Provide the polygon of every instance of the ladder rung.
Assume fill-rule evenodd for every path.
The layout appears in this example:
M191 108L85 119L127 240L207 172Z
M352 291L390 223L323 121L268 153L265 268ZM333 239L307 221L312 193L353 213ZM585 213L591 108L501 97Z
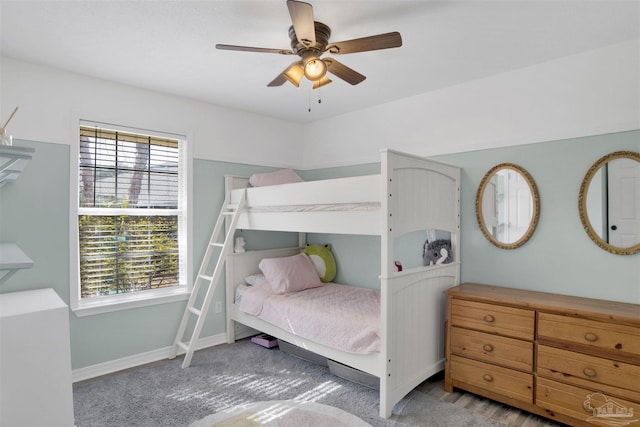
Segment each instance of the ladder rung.
M224 212L220 213L223 215L227 215L231 216L235 214L235 212L231 211L227 211L229 212Z
M203 279L209 281L211 281L213 277L214 276L210 276L202 274L203 275L199 275L198 278Z
M224 244L222 243L214 242L210 244L212 245L210 246L220 247L224 247Z
M188 309L189 311L197 316L200 316L202 311L194 307L188 307Z
M229 204L228 206L227 204L227 209L232 210L237 210L239 206L238 204Z
M177 345L181 348L187 352L188 352L189 348L187 344L186 344L181 341L177 341L176 344Z

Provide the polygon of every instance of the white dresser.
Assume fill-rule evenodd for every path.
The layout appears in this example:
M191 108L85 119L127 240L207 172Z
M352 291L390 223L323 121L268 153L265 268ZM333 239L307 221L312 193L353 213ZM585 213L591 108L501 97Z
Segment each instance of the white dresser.
M0 426L18 427L22 426L35 427L42 426L53 427L74 426L68 307L52 288L0 294Z

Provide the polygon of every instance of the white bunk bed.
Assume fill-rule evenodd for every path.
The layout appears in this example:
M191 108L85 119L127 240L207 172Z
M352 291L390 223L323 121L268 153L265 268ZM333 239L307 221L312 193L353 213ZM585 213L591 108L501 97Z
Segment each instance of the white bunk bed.
M444 353L446 308L444 290L459 284L460 168L423 158L384 149L381 153L381 174L375 175L306 182L265 187L247 188L247 209L240 213L237 229L315 233L377 235L381 237L380 308L380 353L356 354L338 350L297 336L241 311L234 301L235 290L245 277L259 272L258 265L261 259L288 256L300 252L299 248L274 249L231 254L227 260L226 294L227 306L227 336L230 343L236 340L237 324L245 325L347 366L380 378L380 416L386 418L391 415L394 405L419 384L444 368ZM452 263L426 267L415 267L398 273L394 265L394 239L406 233L431 229L450 232L454 259ZM226 187L232 204L248 185L248 178L227 177Z

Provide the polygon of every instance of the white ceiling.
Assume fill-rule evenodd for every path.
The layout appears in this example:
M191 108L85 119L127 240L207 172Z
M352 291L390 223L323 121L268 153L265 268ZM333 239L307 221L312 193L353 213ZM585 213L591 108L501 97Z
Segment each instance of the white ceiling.
M411 1L395 0L311 0L315 19L330 26L332 30L331 42L395 31L402 33L403 46L399 48L339 56L341 62L368 77L362 84L352 86L335 77L332 84L315 91L308 86L296 88L288 83L280 87L270 88L266 86L297 57L272 54L215 50L216 43L288 49L290 20L285 0L160 1L0 0L2 55L55 67L91 76L301 123L313 121L470 81L640 37L640 0L554 0L550 1L532 0Z

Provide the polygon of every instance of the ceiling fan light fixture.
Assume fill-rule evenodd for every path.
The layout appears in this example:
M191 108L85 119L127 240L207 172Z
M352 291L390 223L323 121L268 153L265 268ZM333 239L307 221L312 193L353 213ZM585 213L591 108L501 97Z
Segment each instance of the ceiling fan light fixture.
M332 81L329 77L325 75L320 79L313 82L313 89L316 89L326 85L332 82Z
M325 77L327 72L327 66L324 61L318 58L312 58L305 62L304 67L304 74L307 79L311 81L318 81Z
M298 63L294 63L283 73L284 77L289 81L295 86L298 87L300 86L300 82L305 74L302 66Z

